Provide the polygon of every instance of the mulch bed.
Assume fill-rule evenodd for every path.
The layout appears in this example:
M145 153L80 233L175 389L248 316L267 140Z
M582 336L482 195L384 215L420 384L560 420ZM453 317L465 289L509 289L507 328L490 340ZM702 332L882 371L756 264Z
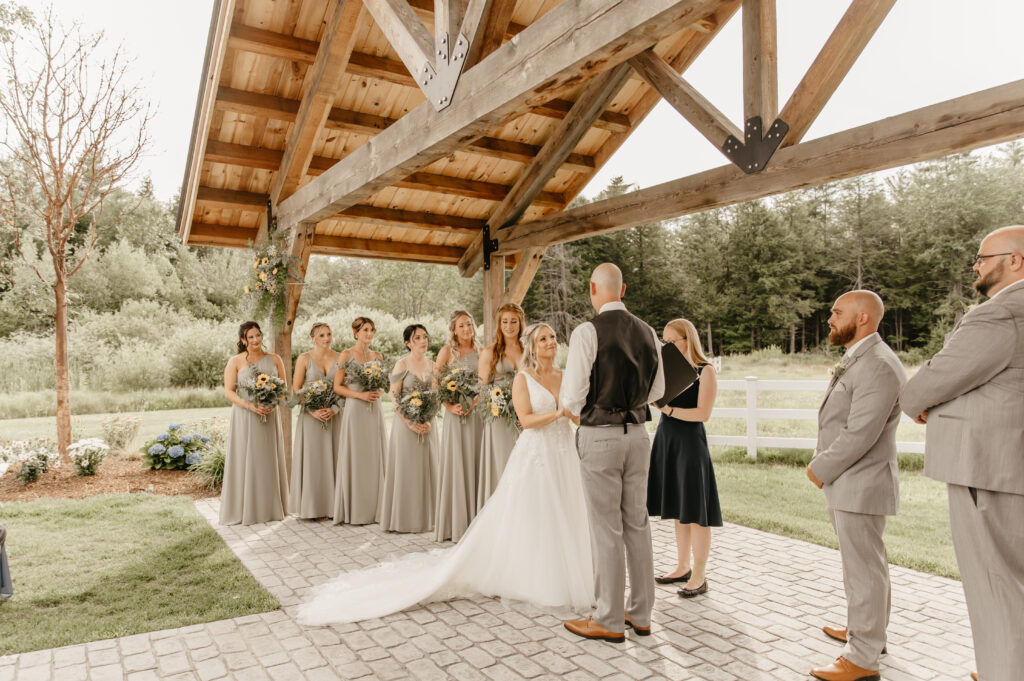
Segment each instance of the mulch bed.
M109 455L103 462L94 476L75 476L73 464L64 463L58 468L49 470L35 482L28 485L22 485L10 470L0 478L0 501L30 501L43 498L61 498L76 499L105 494L121 494L135 492L150 492L169 496L187 495L197 499L218 496L219 492L208 490L186 471L157 471L144 468L139 458L128 455Z

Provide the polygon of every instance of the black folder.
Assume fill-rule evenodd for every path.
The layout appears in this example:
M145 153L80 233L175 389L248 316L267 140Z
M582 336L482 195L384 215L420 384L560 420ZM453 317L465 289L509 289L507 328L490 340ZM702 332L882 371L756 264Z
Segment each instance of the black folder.
M663 407L693 384L698 379L698 372L682 354L674 343L664 343L661 352L665 383L665 391L663 397L654 402L657 407Z

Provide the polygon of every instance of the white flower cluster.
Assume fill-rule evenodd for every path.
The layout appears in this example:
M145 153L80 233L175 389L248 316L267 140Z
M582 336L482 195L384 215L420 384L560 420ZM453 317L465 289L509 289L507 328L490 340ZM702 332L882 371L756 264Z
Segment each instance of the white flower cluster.
M55 443L51 440L44 438L35 438L26 440L0 442L0 477L11 467L29 462L47 462L43 470L50 467L58 467L60 463L59 455Z
M68 447L68 451L78 475L93 475L100 464L109 452L110 448L101 438L87 438L76 442Z

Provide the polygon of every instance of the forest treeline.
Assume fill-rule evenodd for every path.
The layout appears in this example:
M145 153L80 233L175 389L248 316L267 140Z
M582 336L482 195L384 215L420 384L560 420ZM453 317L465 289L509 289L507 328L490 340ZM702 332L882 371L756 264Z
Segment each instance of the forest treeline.
M841 292L862 286L880 292L888 308L880 331L888 342L912 361L933 354L958 315L977 302L970 265L982 236L998 226L1024 222L1024 144L1018 142L921 164L886 175L868 176L551 247L524 302L528 319L552 322L563 339L578 322L592 315L585 286L593 266L608 259L623 267L628 307L657 328L681 315L694 321L716 354L745 352L775 345L790 353L811 350L826 343L829 306ZM109 214L122 206L137 206L133 213L102 233L94 252L70 282L71 361L74 385L113 388L126 365L140 365L139 381L175 385L215 385L239 321L248 317L249 301L242 292L251 262L246 251L181 246L175 233L176 201L159 202L146 182L139 191L116 193ZM443 341L443 323L452 308L467 308L481 323L482 279L461 279L455 268L316 256L310 262L297 321L296 350L303 349L303 331L314 319L331 317L339 347L349 342L343 314L362 309L386 316L389 332L409 320L429 320L435 346ZM2 389L30 390L52 385L53 294L17 257L4 258L0 305L0 372ZM632 189L619 177L596 200ZM401 345L382 338L389 355L401 353ZM41 247L28 257L48 258Z

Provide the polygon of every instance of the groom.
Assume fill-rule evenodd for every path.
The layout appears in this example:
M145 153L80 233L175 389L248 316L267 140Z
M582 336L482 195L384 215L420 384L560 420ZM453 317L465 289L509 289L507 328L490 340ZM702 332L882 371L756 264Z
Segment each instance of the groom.
M654 596L652 544L646 504L647 483L650 457L650 440L644 423L651 419L647 405L663 396L664 382L658 336L650 326L628 312L620 300L625 291L620 269L610 262L597 266L590 279L590 297L597 316L577 327L572 333L560 397L564 409L581 425L576 434L589 519L595 577L596 610L589 619L565 621L565 628L582 637L623 643L625 626L631 626L638 635L649 636ZM625 573L624 554L631 582L628 604L624 609Z

